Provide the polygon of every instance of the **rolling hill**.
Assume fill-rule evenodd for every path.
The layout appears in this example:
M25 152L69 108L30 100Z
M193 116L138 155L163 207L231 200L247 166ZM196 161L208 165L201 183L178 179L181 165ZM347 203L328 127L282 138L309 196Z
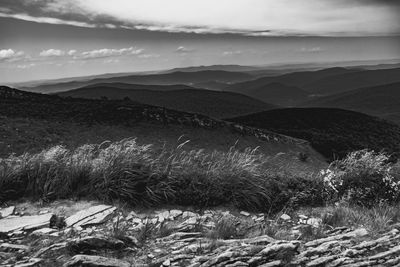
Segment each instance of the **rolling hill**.
M247 90L252 88L259 87L267 85L271 83L280 83L285 85L301 87L326 77L347 73L351 73L356 72L356 70L337 67L314 71L304 71L288 73L283 75L273 76L264 77L248 81L236 83L228 87L227 90L237 92L243 92Z
M232 117L276 108L276 106L254 99L244 95L228 92L220 92L201 89L196 89L186 86L151 86L135 85L131 86L126 84L108 84L106 85L95 85L65 92L59 93L60 96L65 96L83 98L98 99L105 96L110 99L123 99L127 97L136 102L189 112L202 114L213 117L219 118ZM169 89L183 87L183 89L173 90Z
M274 82L265 85L249 87L243 90L239 90L238 92L271 104L282 106L293 106L300 102L305 101L308 97L309 93L295 86L286 85L278 82Z
M298 138L308 140L315 149L329 159L340 158L344 156L349 152L356 150L368 148L377 151L383 150L390 153L398 152L400 148L400 126L391 123L382 119L356 112L339 109L325 108L288 108L268 111L235 118L229 119L230 121L268 130Z
M101 143L106 140L113 141L118 141L124 138L136 137L140 144L153 144L160 147L167 146L172 148L185 140L190 140L183 149L196 149L228 151L232 146L240 150L250 147L258 147L261 152L271 156L271 162L279 163L284 160L289 172L310 172L326 166L323 157L309 146L308 142L278 134L270 131L257 129L215 119L206 116L141 104L132 101L65 98L55 95L46 95L26 92L2 86L0 90L0 157L7 156L11 153L37 152L45 148L61 144L69 148L73 148L85 144ZM300 153L305 153L310 156L308 162L301 162L296 155Z
M377 86L356 89L346 92L324 97L318 97L301 105L305 107L334 107L357 111L372 115L375 115L395 122L400 124L400 82L394 83Z
M27 91L43 93L54 93L66 91L90 85L102 83L120 83L133 84L156 85L172 85L179 84L192 85L198 83L210 82L231 83L253 79L252 75L246 73L215 70L204 70L206 71L188 72L176 72L159 74L137 75L133 75L115 76L103 78L97 78L89 80L72 81L57 83L48 83L41 85L30 87L20 87L19 89Z
M388 69L366 70L325 77L312 82L305 85L302 88L307 90L315 94L322 95L331 95L339 93L353 90L358 88L375 86L387 84L389 83L400 82L400 68L395 68L393 69Z

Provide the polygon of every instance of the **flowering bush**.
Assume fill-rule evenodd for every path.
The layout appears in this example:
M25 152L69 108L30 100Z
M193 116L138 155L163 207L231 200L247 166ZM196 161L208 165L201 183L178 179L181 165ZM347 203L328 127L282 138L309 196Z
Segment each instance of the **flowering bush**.
M324 181L325 189L332 200L348 201L349 203L367 206L372 206L377 203L382 202L395 202L400 200L400 176L393 169L393 164L389 162L389 157L383 153L377 153L367 150L362 150L350 153L347 157L342 160L333 162L328 169L321 172Z

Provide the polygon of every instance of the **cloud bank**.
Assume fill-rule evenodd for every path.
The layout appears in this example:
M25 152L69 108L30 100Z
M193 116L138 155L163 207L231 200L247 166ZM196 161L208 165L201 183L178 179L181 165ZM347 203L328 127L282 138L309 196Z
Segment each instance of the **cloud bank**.
M305 36L309 35L328 36L349 36L394 35L400 34L399 16L400 12L400 1L394 0L249 0L115 0L37 0L33 1L23 0L2 0L0 4L0 16L45 23L62 24L84 27L118 28L173 32L208 33L227 33L254 36Z

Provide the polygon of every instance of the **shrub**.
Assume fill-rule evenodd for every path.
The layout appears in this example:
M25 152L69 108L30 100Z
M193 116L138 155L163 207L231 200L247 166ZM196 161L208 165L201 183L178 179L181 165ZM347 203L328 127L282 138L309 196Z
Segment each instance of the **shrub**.
M333 201L344 200L351 204L355 204L370 207L380 202L385 202L392 203L397 202L400 198L400 176L392 170L393 164L389 162L389 156L383 153L376 153L372 151L364 150L351 153L342 160L336 161L331 164L328 170L322 172L326 188Z

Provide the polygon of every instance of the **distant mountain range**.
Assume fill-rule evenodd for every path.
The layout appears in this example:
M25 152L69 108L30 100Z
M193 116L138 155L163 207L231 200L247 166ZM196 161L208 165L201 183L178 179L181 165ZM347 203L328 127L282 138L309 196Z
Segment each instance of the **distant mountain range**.
M95 99L99 99L102 97L106 97L110 99L123 99L127 97L135 102L189 112L202 114L217 118L222 118L242 115L277 108L277 106L265 103L247 96L235 93L227 92L220 92L194 88L183 85L168 85L164 86L160 85L156 86L150 85L134 85L117 83L119 84L107 84L93 85L57 94L66 97L71 97Z
M72 81L39 85L31 87L20 87L19 89L27 91L43 93L54 93L66 91L90 85L102 83L116 83L137 84L160 85L172 85L179 84L192 85L198 83L212 82L225 83L233 83L248 80L254 78L252 75L246 73L215 70L204 70L206 71L188 72L175 72L160 74L134 75L121 76L102 78L97 78L89 80L79 81Z

